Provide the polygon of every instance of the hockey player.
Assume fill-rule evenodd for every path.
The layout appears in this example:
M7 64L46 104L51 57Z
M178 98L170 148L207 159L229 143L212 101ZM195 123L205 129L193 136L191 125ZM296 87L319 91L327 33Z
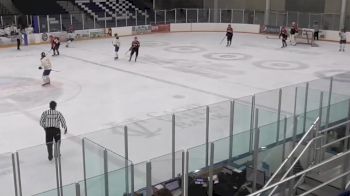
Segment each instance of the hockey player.
M20 30L17 32L16 38L17 44L17 50L20 50L20 47L22 38L22 34Z
M232 46L231 45L233 34L233 29L230 24L229 24L226 31L227 43L226 47Z
M139 42L137 37L134 37L134 41L133 41L131 46L129 50L130 52L131 50L129 61L130 62L132 57L134 53L136 53L135 56L136 54L135 58L135 62L136 62L138 55L140 44L140 42Z
M286 28L284 27L282 27L280 32L279 37L280 39L282 36L282 46L281 48L287 47L287 43L286 41L288 37L288 33Z
M344 52L345 52L346 38L346 33L345 29L343 29L339 32L340 42L340 47L339 52L343 51Z
M290 31L290 41L293 46L297 45L296 44L295 36L298 32L298 28L296 23L294 22L292 22L292 25Z
M75 34L74 36L74 29L72 25L70 25L67 31L68 35L66 46L68 49L69 45L74 41Z
M43 86L51 84L50 83L50 78L49 76L51 72L52 66L52 64L50 60L43 51L41 54L41 67L40 65L38 69L44 69L42 77L43 81L42 87Z
M118 34L116 32L115 37L115 38L112 43L114 47L115 55L114 60L116 60L120 57L118 57L118 52L120 47L120 43Z
M54 42L54 46L53 50L54 54L53 56L57 55L61 54L59 52L60 42L58 37L54 37L53 42ZM57 51L57 54L56 53Z

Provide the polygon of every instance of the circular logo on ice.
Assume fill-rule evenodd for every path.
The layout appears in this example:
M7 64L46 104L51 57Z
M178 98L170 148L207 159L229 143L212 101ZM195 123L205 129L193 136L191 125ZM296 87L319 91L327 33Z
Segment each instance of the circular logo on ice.
M169 47L165 48L166 51L178 53L197 53L205 51L206 49L200 47L194 46L172 46L174 47Z
M300 62L292 61L274 60L264 60L266 61L262 61L254 62L254 65L258 67L263 69L276 70L297 70L309 68L308 67L307 65Z
M25 112L23 111L41 106L46 105L52 100L60 99L62 103L63 102L73 98L80 92L80 86L78 86L73 83L65 86L65 92L63 95L63 84L57 81L53 81L52 85L44 87L41 86L42 82L41 80L37 79L17 77L0 77L0 113Z
M341 82L350 83L350 72L347 70L335 69L331 69L333 70L326 70L315 72L315 76L319 77L320 78L324 78L328 77L333 76L333 80ZM345 72L347 73L344 73Z
M251 58L251 56L245 54L237 53L211 53L203 55L206 58L213 60L232 61L230 60L246 60Z

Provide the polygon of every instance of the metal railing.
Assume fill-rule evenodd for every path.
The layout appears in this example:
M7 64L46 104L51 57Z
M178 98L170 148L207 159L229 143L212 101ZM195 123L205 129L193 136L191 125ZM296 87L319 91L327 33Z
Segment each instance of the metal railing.
M18 25L17 22L19 17L23 18L22 21L25 21L25 26L32 26L36 22L39 27L39 33L50 32L65 31L69 26L73 26L77 30L131 26L158 24L181 23L234 23L257 24L263 25L265 12L260 10L232 9L198 9L178 8L170 10L155 10L150 13L144 10L144 14L136 12L127 13L131 15L120 15L114 14L111 16L108 12L96 13L96 16L85 13L46 15L35 16L33 15L6 15L0 16L0 26L8 26L13 24ZM340 15L337 13L316 13L271 11L268 24L275 26L289 26L292 22L296 22L301 28L313 28L314 23L317 22L320 29L327 30L339 30L340 22ZM346 17L345 27L349 27L350 23L350 17Z

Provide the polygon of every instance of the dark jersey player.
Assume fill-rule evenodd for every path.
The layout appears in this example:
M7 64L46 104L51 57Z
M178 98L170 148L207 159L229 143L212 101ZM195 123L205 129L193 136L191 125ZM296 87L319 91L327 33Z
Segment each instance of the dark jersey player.
M279 37L280 39L282 36L282 46L281 48L287 47L287 45L286 41L288 37L288 32L286 28L284 27L282 27L280 32Z
M227 47L231 46L233 34L233 27L232 29L231 25L228 25L226 32L227 42L227 46L226 44Z
M134 53L136 53L135 56L136 54L135 58L135 62L136 62L138 55L140 44L140 42L139 42L137 37L134 37L134 41L133 41L131 46L129 50L130 52L131 50L129 61L130 62Z

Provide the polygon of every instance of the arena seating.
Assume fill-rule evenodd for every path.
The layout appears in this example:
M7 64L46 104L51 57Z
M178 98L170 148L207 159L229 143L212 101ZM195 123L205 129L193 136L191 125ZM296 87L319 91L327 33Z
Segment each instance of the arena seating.
M105 12L106 14L106 20L109 20L116 17L121 18L135 18L135 13L139 14L140 15L146 16L147 14L145 11L135 6L134 4L127 0L95 0L91 1L87 0L76 0L75 3L82 9L90 15L98 20L104 20L105 18Z

